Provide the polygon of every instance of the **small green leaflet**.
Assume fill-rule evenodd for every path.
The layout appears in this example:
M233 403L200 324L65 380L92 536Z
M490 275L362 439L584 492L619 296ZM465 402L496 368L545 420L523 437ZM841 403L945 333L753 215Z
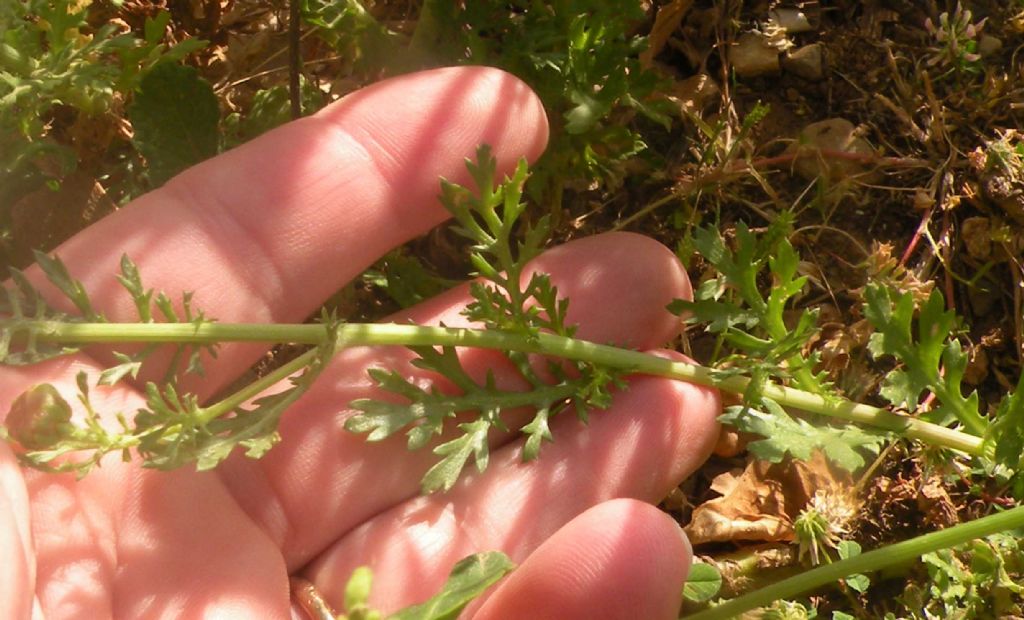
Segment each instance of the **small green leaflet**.
M435 448L432 452L444 458L429 469L422 480L422 489L424 493L431 493L440 490L448 491L455 483L469 458L473 456L478 471L483 473L489 461L489 451L487 439L492 422L484 418L457 426L463 434L459 437Z
M366 566L360 566L354 570L346 585L344 595L344 613L337 616L337 620L379 620L383 617L380 612L370 607L368 602L371 591L373 576L371 569Z
M799 460L809 460L815 450L820 450L834 464L852 473L865 464L864 453L877 454L880 446L888 440L888 434L851 425L840 426L816 426L802 419L792 417L777 403L770 399L762 398L763 411L741 406L729 407L719 420L733 425L742 431L755 433L766 438L749 443L748 449L758 458L775 463L780 462L788 453Z
M854 541L844 540L839 543L837 547L838 554L841 560L852 558L860 555L862 551L861 545ZM855 573L844 578L846 585L857 592L862 594L866 592L870 585L870 580L865 574Z
M515 568L515 565L504 553L493 551L476 554L459 561L453 568L441 591L425 603L404 609L393 616L388 620L454 620L466 605Z
M714 565L699 561L695 561L692 565L683 590L683 595L686 600L697 603L705 602L713 598L720 590L722 583L722 575Z
M219 107L212 86L200 77L195 69L169 62L161 62L154 66L141 80L139 90L127 112L134 129L133 141L137 149L146 158L151 186L159 187L172 177L187 168L216 154L218 150Z
M48 280L56 286L78 309L85 318L91 321L103 320L93 308L82 283L71 277L64 263L55 256L51 256L39 251L34 251L35 260L46 276Z

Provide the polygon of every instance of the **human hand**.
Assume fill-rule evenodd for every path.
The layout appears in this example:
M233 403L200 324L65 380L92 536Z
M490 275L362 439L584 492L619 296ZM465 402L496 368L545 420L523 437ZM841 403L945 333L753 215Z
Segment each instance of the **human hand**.
M340 607L344 584L355 567L369 564L375 575L371 604L388 613L433 595L456 560L480 550L502 550L521 566L473 609L473 618L675 618L692 554L673 520L651 506L704 461L717 434L718 396L711 390L656 377L638 377L585 427L570 415L553 422L554 441L534 463L522 464L514 437L495 438L488 471L465 476L449 493L418 496L419 481L434 457L428 451L408 452L401 437L370 445L342 428L352 399L378 395L365 369L381 365L417 375L404 348L345 349L281 421L281 443L259 462L235 455L213 472L147 470L111 457L84 479L21 470L7 445L0 443L0 618L286 618L298 614L290 599L288 575L301 575L316 584L328 601ZM135 310L112 277L124 252L136 262L148 286L168 292L195 291L194 304L222 322L298 322L387 250L430 229L447 217L436 201L439 176L467 183L463 160L481 143L492 144L500 171L510 171L519 156L537 157L548 133L541 104L523 83L494 69L466 68L423 72L383 82L188 171L76 236L56 251L110 319L131 320ZM646 237L609 233L550 250L534 262L571 301L569 322L580 324L579 337L644 349L669 341L680 325L664 308L671 299L690 295L688 279L671 252ZM10 403L31 384L49 382L69 397L78 369L94 374L110 363L109 351L90 351L0 373L0 403ZM204 398L221 391L264 352L258 345L223 345L203 378L183 377L182 387ZM461 287L404 312L393 320L460 325L467 292ZM145 399L128 382L93 394L98 409L131 412ZM498 381L513 385L493 352L466 352L466 368L494 367Z

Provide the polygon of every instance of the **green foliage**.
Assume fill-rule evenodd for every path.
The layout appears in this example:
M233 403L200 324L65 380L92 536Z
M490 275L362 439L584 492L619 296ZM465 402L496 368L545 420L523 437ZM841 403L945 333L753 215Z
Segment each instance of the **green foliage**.
M637 113L668 128L667 104L656 101L655 94L660 80L639 63L639 54L646 46L646 39L633 33L646 16L640 1L578 0L500 2L496 0L456 3L434 0L424 2L412 37L404 37L375 20L359 1L329 2L325 0L304 0L304 18L362 74L400 73L416 68L457 63L500 67L520 77L539 95L555 124L545 157L545 176L531 179L531 191L553 192L565 179L620 183L624 173L623 162L647 148L638 131L631 126L630 117Z
M912 613L909 618L916 620L1019 617L1024 611L1021 602L1024 598L1024 551L1020 531L1006 532L971 542L953 549L946 549L926 554L921 558L928 575L926 586L909 585L901 600Z
M731 376L741 372L751 376L752 380L745 395L746 406L729 408L719 420L765 438L749 443L750 452L769 462L780 462L787 454L799 459L809 459L815 450L821 450L830 461L851 472L864 466L864 454L876 454L887 438L885 434L849 425L836 426L816 424L791 416L775 402L760 395L762 386L771 378L813 393L826 393L828 386L824 376L813 371L818 356L804 354L804 347L818 332L816 310L802 311L795 323L787 319L787 314L806 288L807 276L799 276L799 257L788 238L792 231L793 214L783 212L762 233L756 234L742 222L737 225L734 248L729 246L715 227L698 228L693 235L692 245L714 268L715 274L701 283L695 291L693 301L674 300L668 310L685 317L686 323L703 325L705 330L717 336L719 347L726 346L730 352L716 361L720 376ZM772 283L766 295L761 292L761 285L768 278Z
M324 40L338 51L340 56L350 62L353 70L361 74L370 75L386 70L400 72L411 67L413 60L406 46L407 42L403 36L389 29L374 18L358 0L300 0L302 4L302 17L305 22L315 27L317 36Z
M843 540L837 546L837 552L841 560L845 560L860 555L862 551L861 545L855 541ZM857 573L844 578L845 584L851 589L861 594L865 593L870 586L870 578L863 574Z
M40 342L32 324L38 321L52 321L59 322L76 320L48 304L22 271L11 268L11 283L0 288L0 313L8 317L8 324L0 335L0 363L11 365L25 365L34 364L51 358L74 353L78 348ZM35 256L37 263L47 278L82 314L86 320L103 322L103 318L94 311L82 284L70 276L65 266L59 259L36 251Z
M770 607L762 609L760 617L761 620L810 620L817 617L817 609L812 606L809 607L798 601L777 600Z
M732 132L729 118L719 118L712 126L697 114L684 107L687 118L699 129L699 134L690 138L695 141L699 164L706 166L712 166L722 169L737 158L741 147L750 137L754 129L769 113L771 109L769 105L758 102L743 118L738 131Z
M831 462L848 471L855 472L865 465L864 454L877 455L882 445L891 438L885 433L850 425L813 424L799 417L792 416L773 400L764 398L762 402L762 411L748 406L729 407L719 420L737 427L741 431L752 433L764 437L748 444L748 450L760 459L775 463L782 461L787 454L801 460L809 460L815 451L821 451Z
M253 97L251 105L245 114L234 112L228 115L223 121L224 148L228 149L252 139L291 120L290 97L288 88L283 85L279 85L257 91ZM304 76L300 75L300 108L303 114L314 112L324 106L324 95Z
M458 282L443 278L434 273L420 260L402 249L390 252L375 268L364 273L363 277L364 281L381 289L403 308L410 307L455 286Z
M708 601L718 594L722 584L722 576L718 569L712 564L696 561L692 565L683 589L683 596L689 602L700 603Z
M380 620L381 613L371 608L368 603L372 585L372 571L366 566L356 568L346 585L344 596L344 612L338 616L338 620Z
M475 410L478 419L458 425L463 435L435 448L434 452L444 458L427 472L423 480L423 492L450 489L469 457L473 456L479 472L486 468L488 457L487 435L491 427L505 430L500 417L502 410L531 405L539 408L531 427L522 430L529 435L528 444L537 444L523 454L529 458L536 456L541 438L551 440L546 423L554 408L574 395L578 388L573 384L540 387L530 392L510 392L497 389L491 376L482 384L476 383L462 368L454 348L446 347L439 351L431 347L415 347L418 358L414 363L418 367L433 371L452 381L463 393L456 396L447 395L437 390L427 391L393 371L370 370L371 375L381 388L404 396L410 403L400 404L362 399L353 402L352 406L362 412L346 421L346 429L358 433L368 433L367 441L381 440L406 427L409 449L423 448L432 437L440 435L444 428L444 422L460 412Z
M986 442L990 448L996 464L1004 466L1010 471L1016 473L1019 478L1024 472L1024 373L1022 373L1014 391L1004 397L994 413L992 422L986 429Z
M370 371L379 387L404 397L406 404L359 399L351 405L361 412L346 421L347 430L366 434L369 441L381 440L405 428L410 450L421 448L444 431L444 422L462 412L474 411L474 420L458 425L461 435L433 449L442 459L427 472L421 484L424 492L451 489L471 456L479 472L486 468L489 456L488 437L491 429L506 430L500 414L507 410L528 405L536 410L532 420L518 430L527 436L522 452L524 460L536 458L543 442L552 440L549 423L554 417L573 406L584 421L589 408L605 408L610 402L609 387L619 382L619 374L590 363L575 362L571 374L563 365L549 364L553 384L541 378L524 351L508 351L504 353L532 388L525 392L502 391L490 374L480 383L464 371L454 347L411 347L418 357L413 364L447 378L460 393L452 395L437 389L426 390L394 371ZM546 274L533 274L523 287L525 265L540 253L549 227L546 216L524 229L515 244L513 234L526 205L521 200L528 169L522 161L513 175L496 185L496 162L487 147L480 148L476 162L466 162L479 194L443 181L441 200L457 221L455 231L473 242L470 259L482 279L469 286L473 300L464 311L465 316L491 330L498 330L534 341L543 332L571 338L576 328L565 325L568 301L560 298Z
M563 178L583 178L618 183L623 175L622 162L646 148L639 133L625 122L627 112L637 112L666 127L669 121L664 109L651 101L660 80L638 62L638 55L646 46L646 39L632 34L636 25L646 18L641 3L600 0L562 0L542 3L531 0L511 2L488 1L459 4L435 1L426 3L437 26L438 41L446 41L454 53L451 58L469 64L486 64L501 67L522 78L538 93L556 124L546 157L550 169Z
M988 18L972 23L972 12L968 9L964 9L958 0L954 13L944 12L939 15L939 21L936 25L929 17L925 22L925 29L933 36L935 45L931 50L932 54L925 64L930 67L937 66L941 68L948 68L947 75L951 73L981 73L980 61L981 57L977 52L978 38Z
M160 61L177 61L206 45L204 41L190 39L169 47L162 42L171 13L165 11L147 19L142 35L120 31L120 27L112 22L93 30L86 21L91 2L75 2L71 0L11 0L0 4L0 188L39 173L33 163L42 156L57 156L63 163L65 171L74 167L75 156L46 137L47 118L54 106L68 106L87 116L98 115L108 109L116 93L127 94L136 89L141 75ZM0 204L11 199L0 189Z
M792 232L793 215L783 212L762 234L756 234L741 222L736 227L735 250L729 247L715 227L698 228L694 233L692 245L715 268L716 274L701 283L695 291L693 301L675 300L668 310L685 317L687 324L703 324L706 331L717 335L720 343L728 345L734 352L716 361L717 365L743 369L756 378L748 395L751 403L758 404L759 382L773 378L814 393L824 393L826 385L823 377L812 372L817 357L803 357L802 348L818 331L816 310L803 311L794 325L786 320L786 312L802 293L807 283L806 276L798 276L799 257L787 238ZM770 276L772 284L767 298L760 292L759 281Z
M218 149L219 104L211 86L193 68L165 62L156 65L142 78L139 89L132 104L127 111L135 131L133 141L138 151L146 158L150 185L158 187L186 168L216 154Z
M954 336L959 322L954 312L946 309L942 294L935 290L920 309L915 325L915 304L911 293L899 293L881 285L870 283L865 290L864 315L877 331L871 335L868 347L875 359L892 356L901 366L887 374L880 393L895 406L914 412L924 391L930 391L938 397L937 406L923 416L943 426L958 421L970 432L981 435L988 424L978 411L978 396L976 391L965 397L960 389L967 363L967 356Z

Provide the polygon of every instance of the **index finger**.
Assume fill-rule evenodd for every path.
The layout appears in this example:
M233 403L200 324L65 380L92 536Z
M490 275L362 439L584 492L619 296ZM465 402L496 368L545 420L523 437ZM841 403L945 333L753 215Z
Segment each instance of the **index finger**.
M397 77L360 90L314 115L284 126L238 148L187 170L160 189L142 197L68 241L57 250L74 277L81 279L101 312L113 320L134 320L134 306L113 278L121 255L126 253L138 266L145 284L176 298L181 291L194 291L194 306L223 322L293 322L303 320L328 297L387 250L425 232L448 216L437 202L439 176L463 183L469 181L464 162L482 142L492 145L500 172L509 171L520 157L537 158L547 141L547 125L541 103L528 87L513 76L489 67L439 69ZM202 384L186 379L185 388L202 396L216 392L266 350L261 345L233 345L220 349L217 364L209 366ZM160 374L156 363L142 381Z

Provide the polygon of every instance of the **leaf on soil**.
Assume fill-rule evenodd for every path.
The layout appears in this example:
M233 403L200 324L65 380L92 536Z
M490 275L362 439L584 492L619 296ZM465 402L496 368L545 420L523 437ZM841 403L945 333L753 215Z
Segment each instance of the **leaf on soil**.
M142 79L134 101L128 108L128 116L134 128L134 144L147 161L150 181L153 187L158 187L183 170L216 154L218 149L218 134L219 111L217 98L210 84L201 78L195 69L167 62L156 64Z
M763 542L793 541L795 536L792 522L816 492L844 493L853 482L848 473L830 465L819 452L808 461L790 461L774 464L753 458L741 473L737 470L719 475L712 482L711 489L723 496L703 503L694 510L691 521L684 529L692 544L697 545L712 542L733 542L740 540Z

